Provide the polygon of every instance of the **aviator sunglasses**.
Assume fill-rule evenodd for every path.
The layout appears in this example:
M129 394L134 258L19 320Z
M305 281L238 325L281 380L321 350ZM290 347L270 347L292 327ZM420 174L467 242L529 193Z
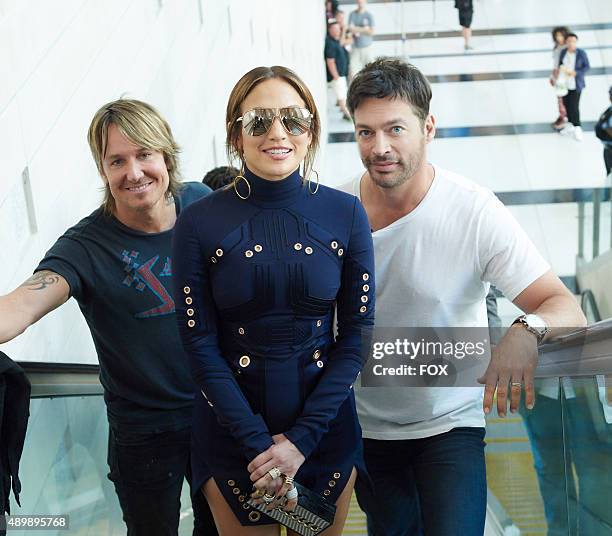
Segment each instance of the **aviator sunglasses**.
M278 117L283 127L288 134L297 136L305 133L310 129L312 120L312 115L310 111L304 108L298 107L287 107L278 109L272 108L255 108L244 113L237 121L242 122L244 130L249 136L261 136L267 133L270 129L275 119Z

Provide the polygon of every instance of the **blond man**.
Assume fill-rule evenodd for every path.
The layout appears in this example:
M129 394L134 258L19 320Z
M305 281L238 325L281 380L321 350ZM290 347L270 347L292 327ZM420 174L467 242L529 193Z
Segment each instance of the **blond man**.
M193 387L188 366L176 328L172 290L171 240L176 217L186 205L208 194L210 189L199 183L181 183L178 168L178 148L168 124L152 106L138 100L118 100L104 105L94 116L88 132L89 145L105 187L104 201L100 207L65 232L48 251L30 278L8 295L0 297L0 343L7 342L25 331L28 327L72 297L76 299L91 331L97 352L109 423L109 478L113 480L129 536L178 535L180 496L184 478L189 476L189 451ZM197 493L193 500L195 522L194 535L217 534L208 507Z

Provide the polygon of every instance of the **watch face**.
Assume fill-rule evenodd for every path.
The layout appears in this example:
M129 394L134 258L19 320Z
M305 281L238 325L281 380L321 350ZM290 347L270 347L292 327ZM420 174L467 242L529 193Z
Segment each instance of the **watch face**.
M547 328L547 326L543 319L537 315L533 314L529 314L525 316L526 323L531 327L539 330L543 330Z

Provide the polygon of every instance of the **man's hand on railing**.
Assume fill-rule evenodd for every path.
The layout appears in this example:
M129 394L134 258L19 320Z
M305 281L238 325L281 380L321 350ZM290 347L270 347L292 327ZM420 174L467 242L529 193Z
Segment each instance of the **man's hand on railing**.
M513 414L518 410L523 386L525 390L525 402L528 409L532 409L535 401L534 388L534 374L538 360L537 336L518 325L513 325L507 332L498 345L492 349L491 361L484 375L478 379L479 383L485 384L483 408L486 414L490 413L495 392L497 388L497 412L500 417L505 417L507 410L508 390L510 393L510 410Z

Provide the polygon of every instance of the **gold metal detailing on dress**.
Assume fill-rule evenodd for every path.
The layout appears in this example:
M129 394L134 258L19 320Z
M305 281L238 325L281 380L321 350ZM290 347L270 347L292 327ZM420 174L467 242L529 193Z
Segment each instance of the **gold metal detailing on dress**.
M245 368L249 366L250 364L250 357L246 355L244 355L240 358L239 363L239 365L243 368Z

